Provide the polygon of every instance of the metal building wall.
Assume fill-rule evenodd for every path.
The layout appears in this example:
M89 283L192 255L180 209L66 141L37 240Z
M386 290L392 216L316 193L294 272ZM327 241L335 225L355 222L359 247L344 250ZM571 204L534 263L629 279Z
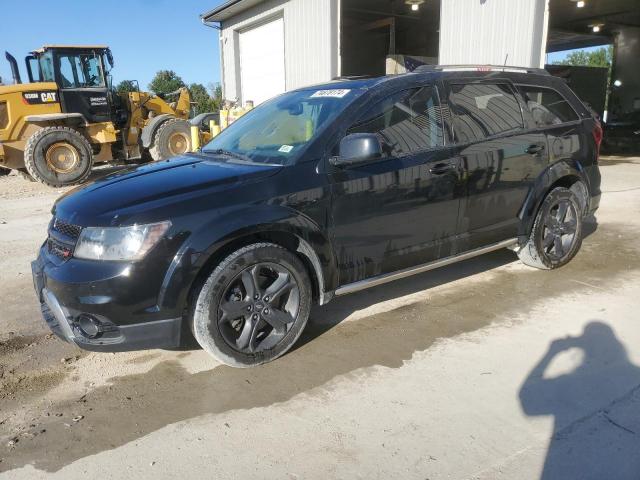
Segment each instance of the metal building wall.
M501 65L505 63L515 66L534 67L543 67L545 54L548 18L548 0L441 0L440 51L439 64L494 64Z
M337 46L337 22L338 0L268 0L243 12L222 23L220 44L222 61L223 93L225 98L230 100L237 99L242 100L239 69L240 63L238 43L238 32L275 17L282 16L284 20L285 48L285 75L286 89L290 90L314 83L324 82L338 75Z
M620 87L613 86L609 107L610 112L613 118L622 114L640 110L640 28L629 26L621 26L617 28L615 40L615 55L614 64L613 81L618 80L622 83Z

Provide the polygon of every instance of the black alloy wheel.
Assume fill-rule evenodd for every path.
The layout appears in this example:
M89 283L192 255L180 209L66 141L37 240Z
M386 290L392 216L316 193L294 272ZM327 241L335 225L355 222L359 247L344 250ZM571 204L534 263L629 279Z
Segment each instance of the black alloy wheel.
M569 262L579 251L582 241L582 223L583 209L578 195L575 191L562 187L556 187L547 194L538 211L534 224L527 242L518 251L519 259L527 265L541 269L554 269L562 266Z
M300 294L299 287L292 273L284 266L268 262L262 262L246 268L230 282L219 303L217 319L219 329L226 343L239 352L251 354L273 348L286 336L298 314L300 303Z
M264 364L281 356L293 346L301 334L308 320L312 301L311 281L307 269L302 261L295 253L275 244L265 242L248 245L237 250L222 260L199 288L193 307L191 326L195 338L204 350L225 364L236 367L250 367Z
M542 248L545 254L552 260L559 261L570 251L576 236L578 212L574 204L567 199L559 199L551 208L545 218L542 235Z

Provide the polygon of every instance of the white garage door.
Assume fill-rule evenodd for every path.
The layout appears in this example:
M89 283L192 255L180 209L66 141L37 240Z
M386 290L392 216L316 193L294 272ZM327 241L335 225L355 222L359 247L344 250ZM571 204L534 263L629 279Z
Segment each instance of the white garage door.
M250 100L256 105L272 97L285 91L284 28L284 21L280 18L239 33L241 83L242 99L243 103Z

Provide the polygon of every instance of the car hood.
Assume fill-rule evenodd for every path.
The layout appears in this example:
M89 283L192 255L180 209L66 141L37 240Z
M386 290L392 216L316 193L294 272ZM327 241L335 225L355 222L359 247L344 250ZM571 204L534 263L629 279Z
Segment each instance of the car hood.
M198 197L212 195L238 185L255 181L274 174L281 170L282 166L241 163L210 155L198 154L189 154L167 160L147 164L138 167L125 169L101 178L89 184L70 191L58 199L52 210L53 214L71 223L82 226L125 225L135 223L150 216L154 212L165 209L170 205Z

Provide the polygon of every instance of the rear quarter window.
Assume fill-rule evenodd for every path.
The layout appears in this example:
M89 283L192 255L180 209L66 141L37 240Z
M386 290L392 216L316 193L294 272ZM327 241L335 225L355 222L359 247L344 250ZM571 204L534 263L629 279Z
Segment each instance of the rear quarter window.
M450 84L448 100L452 115L452 125L456 142L463 143L478 141L482 139L523 127L523 119L520 106L509 84L470 83L472 84Z
M579 119L578 115L570 104L560 93L553 89L543 87L519 85L519 88L537 126L540 127L545 127L557 125L574 121Z

